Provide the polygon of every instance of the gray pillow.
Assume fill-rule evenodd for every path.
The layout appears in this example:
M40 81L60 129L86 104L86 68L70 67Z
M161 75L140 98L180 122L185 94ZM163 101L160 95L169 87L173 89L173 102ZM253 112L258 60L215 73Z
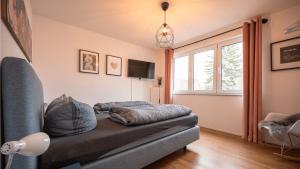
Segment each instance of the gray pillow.
M45 115L46 113L47 115L47 112L51 110L53 108L55 108L55 106L59 106L61 104L65 103L69 101L68 97L64 94L63 95L53 100L47 107Z
M49 109L48 107L45 117L45 123L44 128L45 132L52 136L56 137L61 136L66 136L77 135L82 133L87 132L95 128L97 124L97 122L95 114L93 108L87 104L79 102L74 99L70 97L68 99L58 104Z

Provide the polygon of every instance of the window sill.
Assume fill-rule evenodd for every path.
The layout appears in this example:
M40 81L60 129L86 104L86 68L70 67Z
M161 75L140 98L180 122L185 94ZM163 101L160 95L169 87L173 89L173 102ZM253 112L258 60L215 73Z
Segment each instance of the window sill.
M243 96L243 93L225 93L227 92L219 93L207 92L203 92L187 91L176 91L171 94L176 95L201 95L216 96Z

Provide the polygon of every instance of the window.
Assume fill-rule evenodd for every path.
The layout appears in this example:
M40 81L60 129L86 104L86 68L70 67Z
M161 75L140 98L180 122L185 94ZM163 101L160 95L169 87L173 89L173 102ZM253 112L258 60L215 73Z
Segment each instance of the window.
M224 94L228 95L233 94L242 94L243 86L243 49L242 42L241 38L237 38L232 40L217 43L211 46L194 50L188 51L183 55L179 55L175 53L174 68L174 78L173 86L175 94L187 93L206 94Z
M214 88L214 63L215 61L214 50L206 50L208 51L198 52L194 53L194 78L193 80L194 84L193 83L194 90L207 90L205 91L213 90Z
M242 43L240 42L224 46L221 47L221 63L222 61L221 70L221 90L224 91L242 91L243 85L243 75L242 48Z
M188 90L188 85L189 67L189 58L188 56L184 56L182 57L176 58L174 62L174 90L178 91L183 90Z

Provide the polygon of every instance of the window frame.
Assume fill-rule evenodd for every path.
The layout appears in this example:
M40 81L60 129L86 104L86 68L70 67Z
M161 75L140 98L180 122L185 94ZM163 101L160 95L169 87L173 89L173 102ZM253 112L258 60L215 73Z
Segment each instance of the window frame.
M172 63L174 65L172 69L172 93L175 95L227 95L238 96L243 95L243 89L241 90L222 90L222 48L223 46L227 46L233 44L242 42L242 36L240 35L229 39L221 41L219 41L203 47L198 47L194 49L185 50L177 53L174 55ZM204 52L210 50L214 50L214 73L213 90L194 90L194 54ZM175 90L174 88L175 78L175 59L176 59L187 56L189 61L188 62L188 89L186 90Z
M183 53L179 53L175 55L174 55L172 63L172 65L174 65L172 68L172 86L173 94L182 94L186 93L190 91L190 52L181 52ZM175 60L183 57L187 57L186 56L188 57L188 77L189 75L188 80L188 89L186 90L175 90L174 86L175 86Z
M218 43L218 54L217 58L218 62L217 66L218 71L217 80L217 93L224 95L241 95L243 94L243 90L222 90L222 47L231 45L239 43L242 43L242 38L240 37L238 38L236 38L229 40ZM243 65L243 60L242 63Z

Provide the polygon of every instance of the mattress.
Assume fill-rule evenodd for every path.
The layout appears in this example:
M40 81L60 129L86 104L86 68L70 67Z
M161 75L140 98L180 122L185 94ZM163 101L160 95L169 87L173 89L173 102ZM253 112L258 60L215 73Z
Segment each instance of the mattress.
M197 125L198 119L194 113L189 115L180 117L164 121L162 121L145 125L133 126L128 127L109 120L108 118L98 117L98 124L96 128L89 132L74 136L51 138L50 148L39 158L39 168L44 169L50 169L59 168L74 163L79 162L83 164L119 153L150 142L185 130L193 127Z

